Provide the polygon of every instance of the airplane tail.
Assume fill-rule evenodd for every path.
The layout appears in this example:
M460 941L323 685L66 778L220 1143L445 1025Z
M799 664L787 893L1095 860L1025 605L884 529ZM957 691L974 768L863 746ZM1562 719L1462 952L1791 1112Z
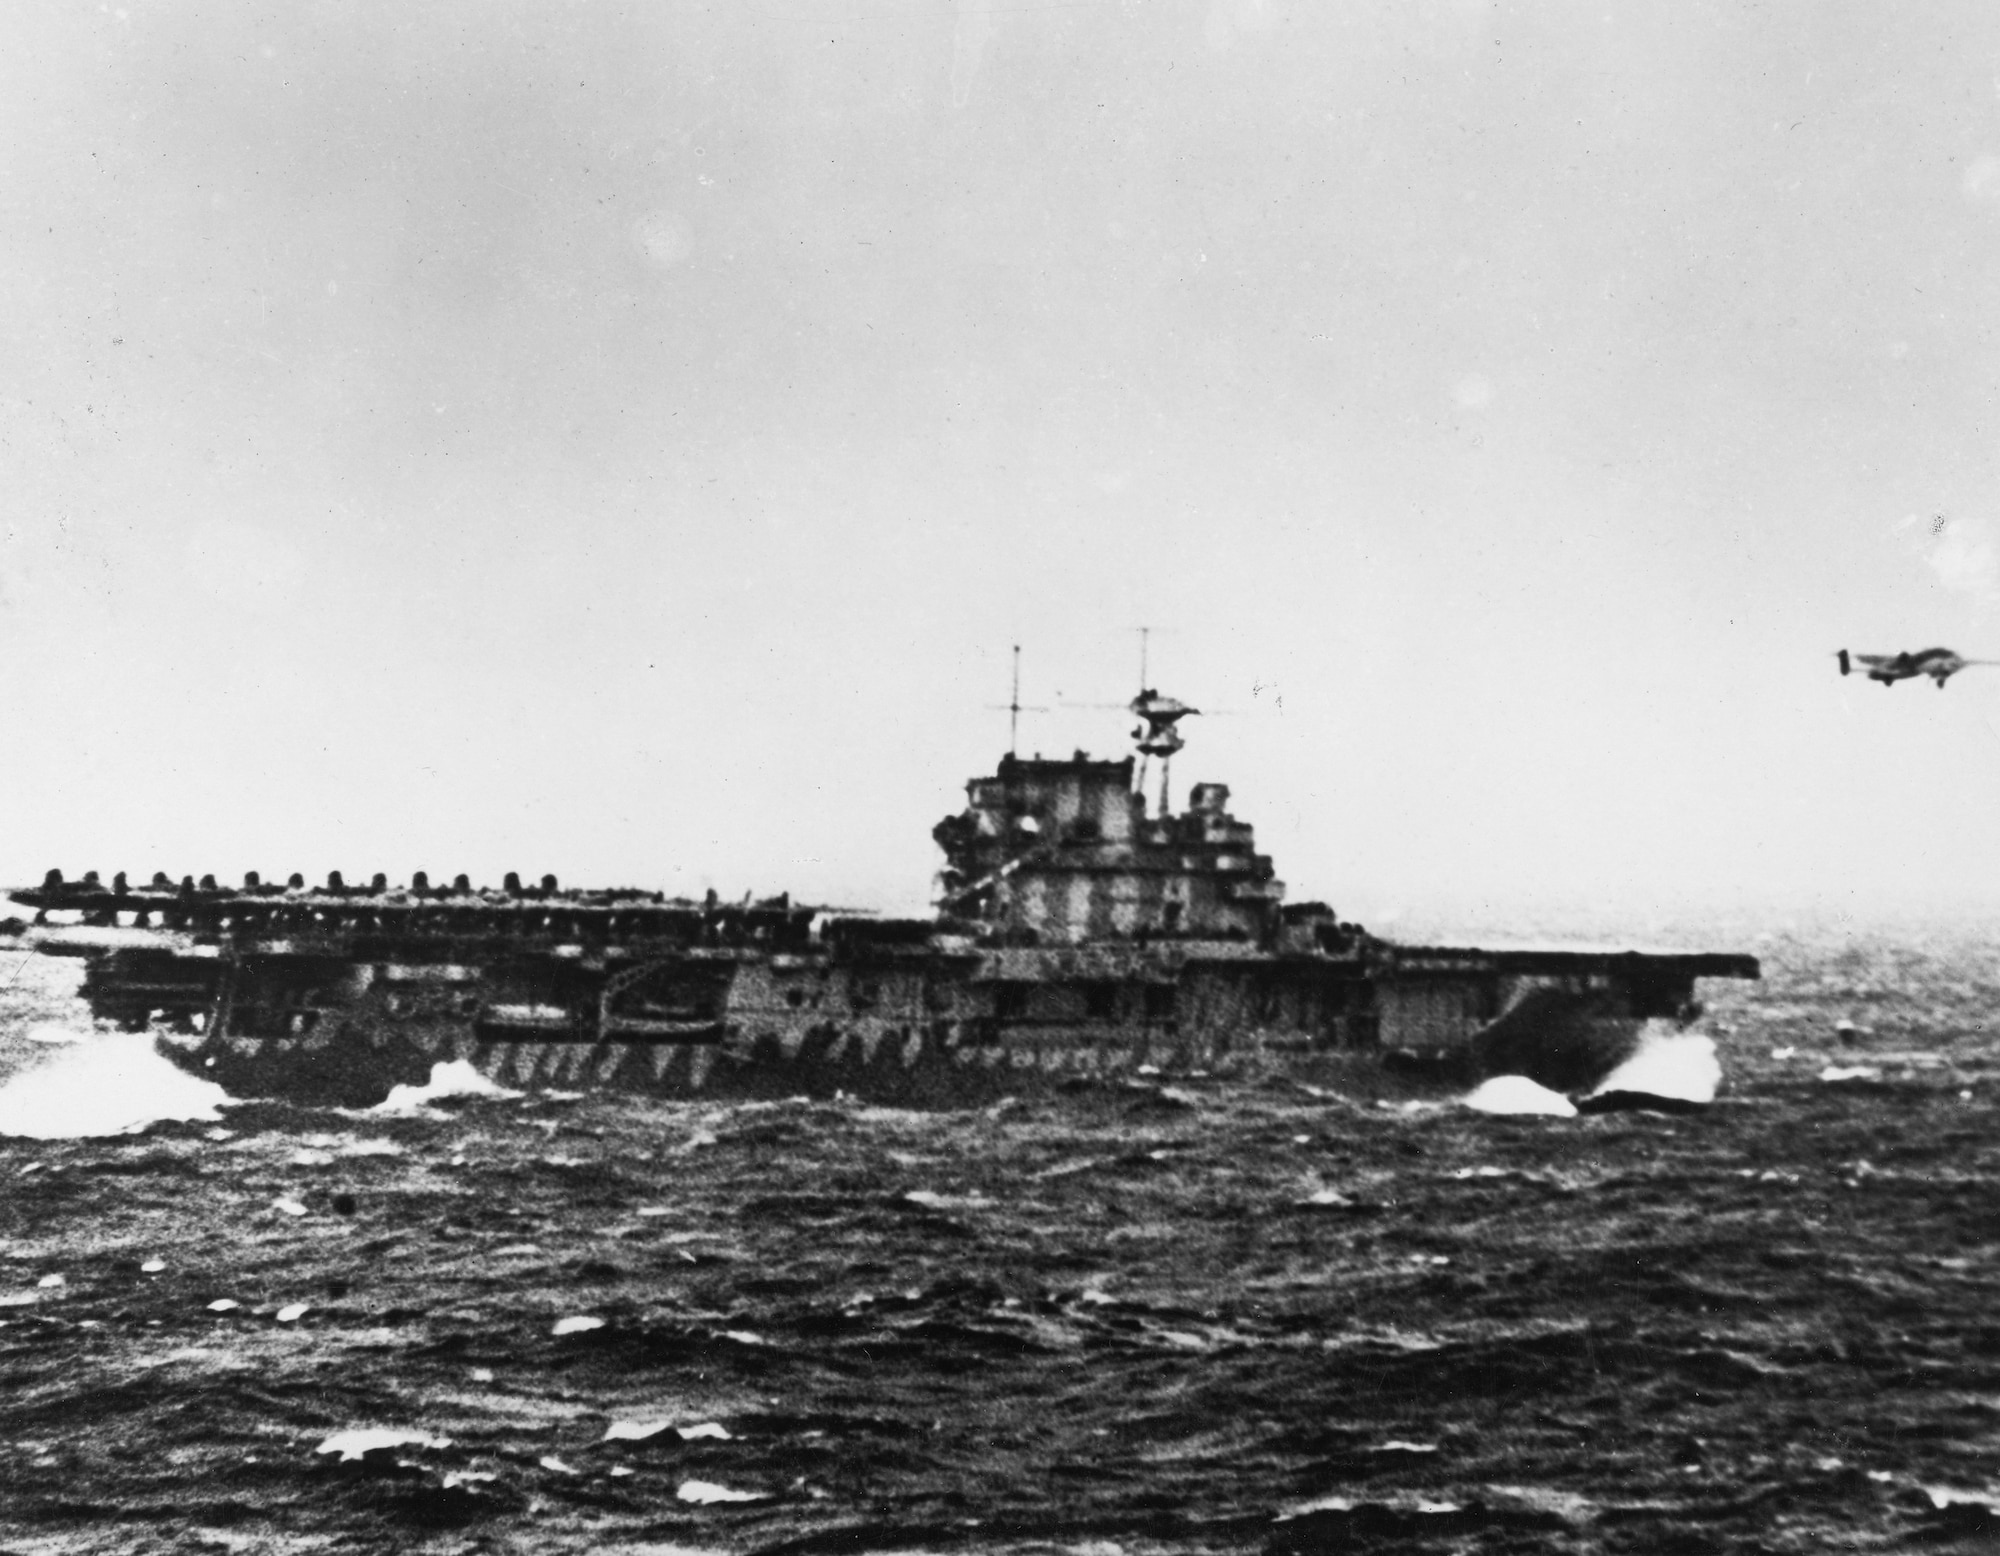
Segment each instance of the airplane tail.
M1837 653L1840 672L1843 676L1849 675L1851 671L1850 655L1844 648Z

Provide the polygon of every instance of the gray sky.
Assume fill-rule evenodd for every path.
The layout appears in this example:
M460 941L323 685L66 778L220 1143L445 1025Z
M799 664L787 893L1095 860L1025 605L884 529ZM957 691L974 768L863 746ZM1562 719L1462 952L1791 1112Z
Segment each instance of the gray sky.
M1241 715L1194 721L1176 780L1226 779L1293 889L1360 915L1580 901L1634 912L1771 900L1834 910L2000 896L2000 669L1888 690L1834 674L1832 651L1947 645L2000 659L2000 15L1990 5L1310 3L1246 0L736 0L713 4L48 4L0 19L0 709L0 872L470 872L920 907L936 862L928 829L1005 747L1009 646L1024 644L1024 701L1118 701L1133 692L1142 622L1162 688ZM1024 715L1023 749L1117 753L1129 721L1114 711Z

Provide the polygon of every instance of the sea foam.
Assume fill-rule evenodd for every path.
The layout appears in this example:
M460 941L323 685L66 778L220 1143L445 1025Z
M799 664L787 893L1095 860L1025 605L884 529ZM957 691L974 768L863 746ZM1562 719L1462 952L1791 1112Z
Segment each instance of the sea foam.
M171 1120L212 1121L219 1117L218 1108L229 1099L220 1086L186 1073L158 1054L148 1034L79 1035L74 1043L55 1049L47 1062L15 1073L0 1088L0 1134L40 1139L102 1137L134 1132L152 1123Z
M414 1111L435 1100L451 1097L512 1098L522 1094L500 1086L486 1078L468 1060L453 1060L434 1064L428 1081L424 1086L396 1085L386 1099L370 1111L385 1113L396 1113Z
M1598 1085L1591 1094L1599 1096L1620 1093L1697 1104L1712 1103L1723 1074L1713 1039L1697 1033L1648 1036L1637 1050Z
M1577 1110L1572 1102L1561 1093L1549 1089L1522 1075L1501 1075L1489 1079L1461 1100L1465 1107L1485 1113L1508 1115L1575 1116Z

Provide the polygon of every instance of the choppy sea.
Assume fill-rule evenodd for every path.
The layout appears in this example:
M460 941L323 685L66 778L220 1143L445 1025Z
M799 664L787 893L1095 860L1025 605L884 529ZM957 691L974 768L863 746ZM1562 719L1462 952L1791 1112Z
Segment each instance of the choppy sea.
M362 1113L234 1103L154 1057L144 1039L92 1031L67 961L24 959L0 992L0 1551L863 1552L1814 1552L2000 1549L2000 933L1839 930L1764 936L1764 982L1706 986L1723 1075L1714 1103L1693 1112L1513 1117L1385 1090L1361 1070L1239 1080L1188 1074L939 1114L832 1101L673 1105L581 1096L440 1096Z

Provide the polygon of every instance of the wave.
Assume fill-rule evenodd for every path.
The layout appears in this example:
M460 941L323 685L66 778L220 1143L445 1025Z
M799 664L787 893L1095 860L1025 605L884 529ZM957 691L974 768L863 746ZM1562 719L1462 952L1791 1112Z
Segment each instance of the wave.
M1592 1096L1607 1096L1616 1093L1694 1104L1712 1103L1723 1075L1715 1044L1710 1037L1696 1033L1677 1033L1670 1035L1649 1035L1634 1054L1621 1064L1594 1089Z
M57 1049L48 1062L14 1073L0 1088L0 1135L42 1139L90 1138L132 1133L162 1121L215 1121L228 1098L222 1087L186 1073L155 1052L151 1038L145 1034L81 1035L71 1045Z

